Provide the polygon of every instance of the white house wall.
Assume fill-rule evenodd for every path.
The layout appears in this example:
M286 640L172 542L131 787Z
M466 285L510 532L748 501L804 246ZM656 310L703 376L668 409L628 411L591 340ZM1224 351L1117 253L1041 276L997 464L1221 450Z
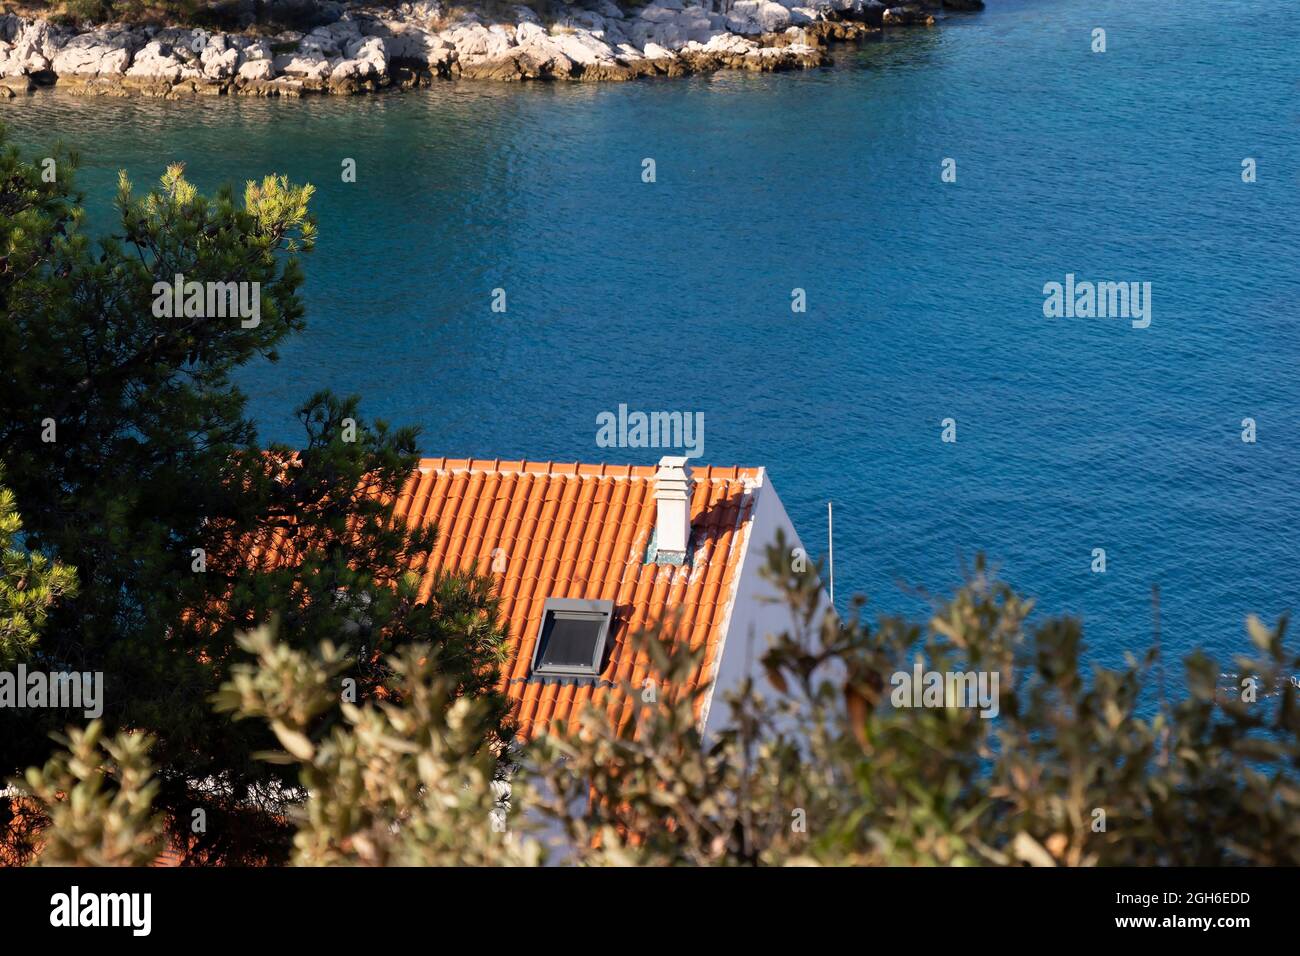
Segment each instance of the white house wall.
M754 515L750 523L746 552L737 573L738 583L710 697L702 717L706 740L727 724L731 712L725 700L726 693L738 687L747 673L756 677L762 672L761 660L773 636L793 631L795 621L784 602L770 603L764 599L780 597L773 585L758 573L766 563L766 549L775 541L777 530L783 530L790 549L803 548L803 544L764 468L755 489L756 498ZM823 608L830 605L824 589L822 593Z

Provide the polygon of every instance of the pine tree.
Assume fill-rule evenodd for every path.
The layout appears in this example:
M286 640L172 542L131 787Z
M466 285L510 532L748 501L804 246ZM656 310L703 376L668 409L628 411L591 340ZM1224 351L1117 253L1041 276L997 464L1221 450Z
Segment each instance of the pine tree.
M27 550L22 544L22 523L12 491L0 484L0 666L31 658L36 650L39 635L55 602L76 592L76 569L46 559L45 555Z
M206 196L187 180L180 165L167 168L157 187L139 196L124 175L119 182L113 234L93 238L72 180L77 157L55 150L54 164L26 162L0 133L0 356L0 458L25 523L25 546L77 568L79 589L50 608L41 653L60 667L105 673L105 735L127 728L155 734L160 810L176 821L204 808L208 830L187 846L193 859L237 862L287 857L290 832L283 818L286 771L252 757L275 742L267 728L213 714L206 701L244 653L234 636L278 617L281 641L303 649L345 635L354 650L348 673L363 700L387 680L385 655L410 644L430 644L460 693L483 698L499 722L507 711L493 691L504 642L488 587L475 577L441 579L427 595L406 572L433 548L434 530L410 531L390 520L393 503L416 463L416 431L362 418L358 400L319 392L297 410L304 434L298 448L261 444L233 375L251 361L277 361L279 345L304 327L301 259L314 245L316 228L308 209L313 190L274 176ZM62 731L70 716L60 712L0 712L0 769L5 775L47 760L52 732ZM186 293L190 284L240 291L256 310L224 315ZM278 563L256 559L271 538L280 544Z

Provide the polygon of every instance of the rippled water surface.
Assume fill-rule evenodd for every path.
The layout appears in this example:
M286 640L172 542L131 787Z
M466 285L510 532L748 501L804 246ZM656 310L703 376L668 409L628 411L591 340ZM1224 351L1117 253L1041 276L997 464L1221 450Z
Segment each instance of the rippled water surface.
M1276 616L1300 593L1300 351L1294 310L1300 290L1300 122L1295 69L1300 29L1286 3L1132 4L1129 0L993 1L987 12L836 53L836 67L801 75L713 77L604 86L446 83L426 92L343 100L154 102L35 97L0 108L19 142L33 147L58 136L84 151L80 182L104 223L117 168L145 184L178 158L205 187L278 171L315 184L322 241L308 262L309 331L243 378L267 437L296 441L293 407L320 386L363 395L366 414L419 425L427 454L653 462L656 451L596 448L596 415L618 407L705 412L705 462L766 466L811 551L826 548L825 501L835 500L837 594L866 591L880 610L913 610L916 600L899 583L943 591L981 548L1045 608L1082 614L1093 650L1106 662L1150 640L1149 587L1161 583L1166 646L1239 648L1245 612ZM1140 331L1119 320L1043 318L1042 285L1066 275L1153 283L1153 324ZM938 441L944 417L958 420L957 445ZM1108 574L1089 573L1094 547L1107 549ZM508 314L488 310L494 287L508 290ZM1258 159L1259 182L1241 183L1242 158ZM1108 53L1089 52L1093 27L1107 29ZM944 157L958 160L958 183L939 182ZM792 288L806 289L808 314L790 313ZM656 158L658 183L640 182L642 158ZM1258 420L1258 444L1240 441L1245 416ZM340 182L344 157L357 160L358 183Z

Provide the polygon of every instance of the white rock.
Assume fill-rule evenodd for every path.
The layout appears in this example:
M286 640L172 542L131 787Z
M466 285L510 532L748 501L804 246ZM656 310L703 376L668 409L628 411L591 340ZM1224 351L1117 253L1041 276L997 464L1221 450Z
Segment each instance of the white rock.
M241 50L245 61L258 60L266 60L269 62L273 56L270 44L267 41L259 39L251 42Z
M790 25L790 15L787 8L770 0L736 0L728 14L727 19L728 28L734 32L747 34L782 31Z
M375 67L371 60L364 59L344 59L334 61L331 68L330 77L332 81L351 79L364 79L375 75Z
M647 42L643 49L644 57L652 59L675 59L676 55L671 51L653 42Z
M23 49L6 44L4 50L0 51L0 77L20 76L41 71L49 68L49 61L44 56L29 49Z
M460 61L472 63L501 58L509 53L512 47L509 37L502 32L493 32L476 23L469 23L457 27L439 36L454 46Z
M515 37L519 44L519 50L534 60L567 70L572 69L573 63L586 65L613 59L613 50L584 31L547 33L542 28L532 24L525 24L516 29Z
M214 45L209 45L203 52L201 56L202 69L204 76L213 79L229 79L236 74L241 58L240 52L237 48L219 49Z
M162 79L174 83L180 79L185 71L184 66L175 55L170 46L157 39L145 45L136 55L126 72L126 76Z
M43 20L24 21L24 24L15 36L14 41L15 50L30 49L34 54L44 57L47 61L52 59L59 46L60 37L51 29L49 24Z
M151 42L137 54L137 58L154 43L159 44L160 50L150 52L151 59L163 59L173 61L184 68L194 64L193 74L199 75L198 69L200 53L208 41L209 35L204 31L194 31L186 29L171 28L154 32ZM137 62L133 59L132 66Z
M543 41L548 35L547 31L535 22L524 22L517 25L515 33L516 42L521 46L529 45Z
M386 50L389 58L415 62L431 67L447 62L456 48L436 34L420 28L407 26L383 38Z
M271 60L267 58L260 58L246 61L238 68L237 74L239 79L252 81L269 80L276 76Z
M388 55L384 39L378 36L357 39L347 44L346 49L346 58L369 62L376 74L382 74L387 71L388 63Z
M758 48L757 44L753 41L734 34L722 33L714 36L703 47L704 51L741 55L749 53Z
M6 76L15 76L39 72L50 69L53 56L57 54L58 44L57 39L51 32L48 24L43 21L27 21L14 16L9 22L13 28L12 44L0 73Z
M572 34L561 34L550 38L565 56L577 63L588 65L614 59L613 49L586 31L578 31Z
M316 54L278 54L273 61L273 66L276 73L299 79L304 78L318 80L327 78L332 70L330 61Z

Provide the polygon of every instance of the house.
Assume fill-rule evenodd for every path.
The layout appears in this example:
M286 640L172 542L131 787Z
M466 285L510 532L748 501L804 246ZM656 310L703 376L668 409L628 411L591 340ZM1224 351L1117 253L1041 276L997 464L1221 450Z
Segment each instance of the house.
M493 576L510 643L500 686L513 705L520 739L529 740L547 731L560 732L590 703L602 708L616 725L632 719L634 705L626 687L640 687L648 675L647 660L631 646L632 635L660 620L673 620L672 638L707 650L690 684L705 687L699 720L706 735L727 716L711 706L761 658L764 637L792 629L786 606L761 600L776 594L759 573L779 529L792 549L803 547L765 468L691 467L685 457L664 457L657 467L470 459L424 458L398 498L394 516L414 526L434 524L440 529L435 549L423 569L427 585L438 571L477 571Z
M432 524L439 528L435 549L420 568L427 589L440 571L473 571L491 575L510 644L500 686L512 705L519 739L530 740L548 731L562 733L589 702L603 708L616 725L632 720L635 703L627 688L639 688L649 675L646 658L630 645L634 633L661 620L674 621L668 634L706 652L689 683L704 687L698 718L706 737L726 719L725 708L712 706L761 659L765 637L793 629L785 605L764 601L777 593L760 575L768 547L782 530L791 550L803 547L765 468L691 467L685 457L664 457L657 467L443 458L421 460L395 502L394 517L416 527ZM169 847L154 865L178 866L182 854Z

